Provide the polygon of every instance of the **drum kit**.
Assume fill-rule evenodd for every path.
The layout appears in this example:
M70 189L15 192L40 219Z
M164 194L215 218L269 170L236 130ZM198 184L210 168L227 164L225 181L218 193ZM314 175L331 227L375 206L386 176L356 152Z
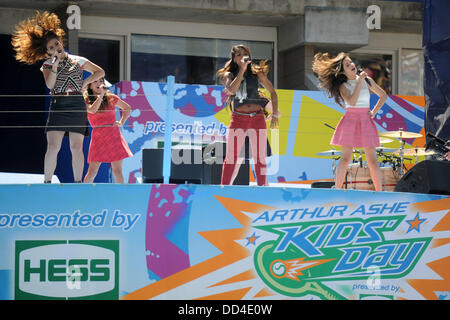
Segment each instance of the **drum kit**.
M404 131L401 127L398 131L390 131L382 133L380 139L380 144L384 144L392 142L394 138L401 140L401 145L398 149L381 146L376 148L377 156L381 158L380 162L383 191L393 191L396 185L405 172L405 167L404 160L413 160L407 157L415 156L415 164L417 164L419 156L426 156L435 154L435 151L428 151L423 148L414 147L412 148L405 148L405 139L420 138L422 135L418 133ZM348 169L344 184L344 188L364 190L375 190L367 164L363 163L362 158L362 151L355 149L353 151L353 160ZM333 149L317 153L316 155L321 156L332 157L332 167L333 175L335 178L336 166L336 160L339 160L343 152Z

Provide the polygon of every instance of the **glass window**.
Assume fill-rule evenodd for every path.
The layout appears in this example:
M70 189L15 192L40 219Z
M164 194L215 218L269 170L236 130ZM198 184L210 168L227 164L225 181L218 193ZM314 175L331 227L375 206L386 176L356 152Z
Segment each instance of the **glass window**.
M402 49L401 52L401 62L400 71L401 75L400 80L399 93L402 95L423 96L424 94L423 82L424 74L424 61L423 54L422 50Z
M352 53L351 51L350 55L356 66L360 66L380 87L382 87L387 94L392 94L392 55L384 54L360 53Z
M253 60L267 60L273 69L273 42L269 42L195 38L191 38L170 36L148 35L141 35L133 34L131 38L131 79L138 81L165 82L168 75L174 75L176 82L190 84L200 84L211 85L218 84L216 77L216 71L222 67L229 58L229 53L232 46L238 44L244 44L250 48ZM273 70L270 71L269 78L273 81Z
M87 38L80 38L78 43L79 47L78 49L79 55L88 59L105 70L105 78L112 84L116 83L120 81L120 41L118 40Z

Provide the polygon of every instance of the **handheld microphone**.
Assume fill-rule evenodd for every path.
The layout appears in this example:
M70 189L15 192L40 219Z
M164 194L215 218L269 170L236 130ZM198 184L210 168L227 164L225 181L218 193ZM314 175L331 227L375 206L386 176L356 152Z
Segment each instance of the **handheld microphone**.
M54 64L56 61L57 57L56 54L53 58L51 63ZM58 54L61 54L63 52L61 50L57 50Z
M357 68L357 72L358 76L361 72L363 72L362 68L360 66ZM364 79L369 86L371 86L371 84L368 78L366 78Z
M250 61L250 57L246 57L242 60L245 62L246 62Z

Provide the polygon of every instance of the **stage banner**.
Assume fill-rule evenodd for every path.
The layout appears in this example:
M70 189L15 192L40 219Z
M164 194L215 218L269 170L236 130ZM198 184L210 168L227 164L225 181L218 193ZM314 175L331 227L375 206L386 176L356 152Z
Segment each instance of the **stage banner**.
M268 182L286 182L309 183L314 180L333 178L332 161L330 157L319 156L316 154L331 149L330 141L336 126L345 110L320 91L277 90L280 114L278 130L268 130L268 140L271 146L273 156L267 158ZM131 115L122 130L123 135L135 156L123 160L125 182L136 183L142 176L142 148L163 148L165 126L167 83L162 83L131 81L123 81L116 84L112 90L132 107ZM214 141L225 141L231 114L225 103L227 97L223 91L223 86L191 85L176 83L175 88L171 130L173 143L204 145ZM425 102L423 97L401 96L390 95L374 119L379 132L402 130L424 134ZM412 146L425 147L425 137L415 139L406 139L406 147ZM382 147L398 149L402 142L393 138ZM375 95L371 95L371 107L373 108L379 98ZM416 159L407 159L406 164L411 166ZM418 161L424 160L420 156Z
M240 299L338 299L342 300L385 299L450 299L450 197L433 195L349 190L190 185L116 185L110 184L88 185L66 184L62 185L0 185L0 299Z

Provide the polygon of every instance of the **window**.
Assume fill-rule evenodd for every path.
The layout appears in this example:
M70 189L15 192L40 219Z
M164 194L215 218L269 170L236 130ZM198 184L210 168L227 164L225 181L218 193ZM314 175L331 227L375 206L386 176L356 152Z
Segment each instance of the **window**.
M406 49L402 49L401 52L400 78L399 89L399 93L403 95L422 96L424 95L423 81L424 77L424 61L423 54L422 50Z
M120 72L121 64L121 40L108 39L88 38L80 37L78 42L79 50L78 49L79 55L89 59L93 63L104 69L105 73L105 78L112 84L116 83L123 79Z
M392 55L388 54L362 53L349 53L356 66L360 66L380 87L382 87L387 94L393 94L392 79Z
M229 53L232 46L238 44L245 44L250 48L253 60L258 61L258 60L267 59L269 64L273 61L273 42L251 41L243 41L169 36L151 35L141 35L133 34L131 37L131 79L138 81L165 82L168 75L174 75L176 82L190 84L200 84L211 85L218 84L216 77L216 71L222 67L229 58ZM273 70L269 74L269 79L273 81Z

